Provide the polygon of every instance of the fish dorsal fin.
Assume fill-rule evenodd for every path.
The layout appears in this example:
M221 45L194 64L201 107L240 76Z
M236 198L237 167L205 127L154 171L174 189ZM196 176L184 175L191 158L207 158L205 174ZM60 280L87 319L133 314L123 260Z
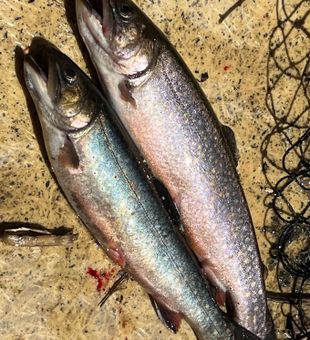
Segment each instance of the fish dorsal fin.
M166 326L166 327L170 329L175 333L179 330L180 324L182 317L182 315L173 311L172 311L165 306L156 301L151 295L149 295L153 306L158 317Z
M233 131L231 128L225 125L222 125L222 129L223 135L230 150L233 156L233 158L235 166L239 165L238 164L239 156L239 152L238 150L234 132Z

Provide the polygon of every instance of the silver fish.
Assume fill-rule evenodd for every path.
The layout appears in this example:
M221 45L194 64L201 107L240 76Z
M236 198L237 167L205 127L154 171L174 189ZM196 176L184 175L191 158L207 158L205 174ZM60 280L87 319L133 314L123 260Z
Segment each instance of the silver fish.
M51 231L42 229L25 227L21 227L17 228L9 228L4 230L0 235L0 240L6 244L17 247L30 247L63 246L67 247L72 246L74 241L78 239L78 234L74 234L70 229L66 231L61 234L56 234Z
M183 241L179 238L163 208L148 186L137 165L109 119L110 109L106 101L84 73L67 57L50 45L41 42L37 48L30 48L24 62L24 74L27 87L32 97L39 115L46 147L51 165L61 187L72 206L111 259L134 277L154 299L160 315L176 331L181 318L185 319L193 329L199 339L237 339L249 336L247 332L226 319L212 299L205 282L190 255Z
M251 218L235 167L233 146L235 143L232 131L220 124L208 101L192 75L178 54L159 30L133 2L128 0L108 0L96 1L76 0L76 8L79 31L86 45L103 86L108 89L110 100L120 120L146 161L150 169L158 180L166 187L179 212L187 242L197 257L207 278L216 290L217 301L226 300L226 307L238 323L263 339L274 339L273 327L267 305L260 257Z

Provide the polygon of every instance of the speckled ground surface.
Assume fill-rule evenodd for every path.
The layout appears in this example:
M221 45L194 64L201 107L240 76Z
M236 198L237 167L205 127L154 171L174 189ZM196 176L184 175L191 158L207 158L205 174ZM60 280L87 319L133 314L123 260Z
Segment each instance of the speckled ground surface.
M169 332L157 318L145 293L135 282L130 281L100 309L97 305L104 292L96 292L96 280L85 273L89 267L105 271L112 270L113 266L84 228L62 195L41 153L42 143L38 141L35 131L37 122L29 113L24 94L16 76L14 49L17 45L27 46L34 36L41 35L53 42L85 70L85 64L73 33L74 21L69 26L63 1L59 0L0 0L0 117L1 121L0 146L0 220L38 223L50 228L61 226L71 227L79 234L79 238L71 248L16 248L0 244L0 339L195 339L185 322L177 336ZM282 35L277 33L276 0L257 1L247 0L230 14L223 22L219 24L219 15L224 13L235 1L179 0L160 1L140 0L136 1L164 31L184 58L198 79L210 77L201 84L221 120L232 127L236 134L240 157L238 169L253 218L263 260L267 263L269 246L262 231L265 208L262 202L269 189L262 172L260 146L263 139L274 124L274 119L267 109L265 100L267 92L267 66L270 79L278 74L276 63L268 57L269 45L281 44ZM310 50L309 38L299 26L309 29L309 18L289 33L288 43L291 58L301 60L297 67L301 70L305 65L304 57ZM271 90L277 113L282 114L286 110L293 95L294 79L285 76L278 86ZM292 21L301 18L309 8L309 1L291 1L285 1L285 8L280 10L281 16L294 11ZM285 339L284 325L279 306L272 302L272 313L276 323L278 338ZM285 67L287 53L284 48L278 48L274 58ZM283 148L276 139L272 152L275 159L280 159ZM297 115L305 105L301 95L290 115ZM267 281L267 289L275 289L274 272L270 271ZM73 18L70 9L73 1L66 1L69 18ZM276 181L280 173L271 172L271 180ZM310 121L308 114L303 119Z

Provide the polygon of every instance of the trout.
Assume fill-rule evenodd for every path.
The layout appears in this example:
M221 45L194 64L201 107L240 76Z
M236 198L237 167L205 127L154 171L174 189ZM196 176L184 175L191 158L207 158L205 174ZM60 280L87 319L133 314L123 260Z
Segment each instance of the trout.
M140 283L154 300L158 314L175 332L178 328L180 319L184 318L190 325L199 339L246 339L249 335L245 330L229 321L212 300L207 286L183 241L173 228L169 219L160 202L149 187L133 158L110 120L111 110L106 100L82 71L66 56L47 42L42 41L27 50L24 60L24 74L26 85L32 97L39 116L46 148L51 166L62 189L73 208L111 259Z
M235 142L232 130L220 124L206 97L193 76L179 55L161 32L141 10L131 0L106 0L96 1L76 0L76 8L79 31L92 59L103 87L107 88L109 99L122 125L130 136L156 178L168 191L178 210L187 242L199 261L204 275L213 286L217 302L226 304L226 309L238 323L263 339L274 339L274 331L267 304L260 256L249 211L236 169L235 154Z

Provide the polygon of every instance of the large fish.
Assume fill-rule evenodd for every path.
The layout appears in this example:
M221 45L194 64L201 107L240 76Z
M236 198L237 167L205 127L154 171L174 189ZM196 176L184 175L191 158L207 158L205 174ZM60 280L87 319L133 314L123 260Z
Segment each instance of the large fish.
M134 277L154 299L160 315L175 331L181 318L185 319L191 326L199 339L237 339L250 336L246 331L226 319L210 296L206 284L183 242L178 236L160 203L151 191L130 154L109 119L110 110L106 101L84 73L67 57L50 45L43 41L31 47L24 59L24 74L27 87L32 97L39 115L46 147L51 165L59 183L70 203L111 259Z
M187 242L199 260L205 275L215 288L217 300L226 300L226 306L236 321L261 338L274 338L273 327L267 307L261 262L250 215L235 167L233 151L234 140L232 131L220 124L205 96L181 58L159 30L132 1L109 0L97 1L76 0L76 8L79 31L87 47L103 86L107 88L109 97L121 122L140 151L154 175L166 187L179 212Z

